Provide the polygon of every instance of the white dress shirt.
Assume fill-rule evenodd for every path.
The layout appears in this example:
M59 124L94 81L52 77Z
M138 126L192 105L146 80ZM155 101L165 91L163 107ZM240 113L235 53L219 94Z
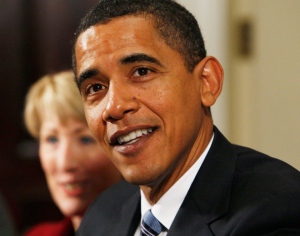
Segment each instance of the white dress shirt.
M145 197L143 192L141 190L141 215L143 216L145 212L150 209L155 217L169 230L174 219L188 191L209 150L211 146L213 139L214 135L210 141L205 150L198 159L188 171L168 190L159 200L156 204L152 206ZM140 236L140 229L141 221L134 235L135 236ZM167 235L167 230L166 232L162 232L159 236L163 236Z

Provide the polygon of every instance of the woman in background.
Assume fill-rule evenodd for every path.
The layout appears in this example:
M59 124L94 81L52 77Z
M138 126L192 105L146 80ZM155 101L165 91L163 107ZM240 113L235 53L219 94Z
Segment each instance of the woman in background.
M42 223L34 227L25 233L26 236L44 236L49 235L62 236L73 235L79 226L84 213L91 202L103 191L110 186L123 179L119 172L106 156L104 152L97 143L93 137L87 125L84 113L81 97L74 81L74 77L72 71L65 71L59 73L45 76L36 82L30 89L26 98L24 117L26 126L30 134L39 140L39 154L42 168L45 174L48 186L53 199L65 218L59 222Z

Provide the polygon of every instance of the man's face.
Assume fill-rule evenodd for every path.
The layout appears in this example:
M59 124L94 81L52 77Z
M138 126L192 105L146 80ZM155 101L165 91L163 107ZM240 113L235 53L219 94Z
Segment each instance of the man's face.
M86 116L90 129L98 141L110 152L112 161L121 172L126 180L132 183L140 185L150 185L159 183L167 176L177 176L186 171L187 163L197 152L194 143L198 140L204 114L201 108L200 92L201 80L188 71L180 54L171 48L159 37L150 20L140 17L128 16L115 19L104 25L93 26L80 35L76 44L77 73L81 92L83 98Z

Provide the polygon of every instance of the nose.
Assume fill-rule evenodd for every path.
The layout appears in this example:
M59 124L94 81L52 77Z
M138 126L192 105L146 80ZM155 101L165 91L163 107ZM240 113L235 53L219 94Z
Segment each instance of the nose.
M78 168L79 162L78 158L77 157L77 153L79 153L75 150L76 145L71 145L73 144L69 141L65 140L61 142L57 156L57 168L61 171L74 172Z
M130 86L120 82L119 83L115 82L117 83L111 83L108 90L106 103L103 114L103 120L107 122L110 122L122 119L127 113L133 113L139 110L140 106L139 102L136 97L135 97L131 91Z

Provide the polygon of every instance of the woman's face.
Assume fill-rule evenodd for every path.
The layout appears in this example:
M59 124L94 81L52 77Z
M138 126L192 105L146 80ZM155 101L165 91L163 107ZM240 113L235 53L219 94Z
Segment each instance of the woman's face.
M122 179L121 175L118 171L106 156L103 151L93 137L85 123L74 119L70 119L64 124L56 117L51 116L42 122L40 133L40 147L39 151L42 168L43 168L51 194L55 202L63 214L68 217L83 215L88 206L96 197L100 193L108 187Z

